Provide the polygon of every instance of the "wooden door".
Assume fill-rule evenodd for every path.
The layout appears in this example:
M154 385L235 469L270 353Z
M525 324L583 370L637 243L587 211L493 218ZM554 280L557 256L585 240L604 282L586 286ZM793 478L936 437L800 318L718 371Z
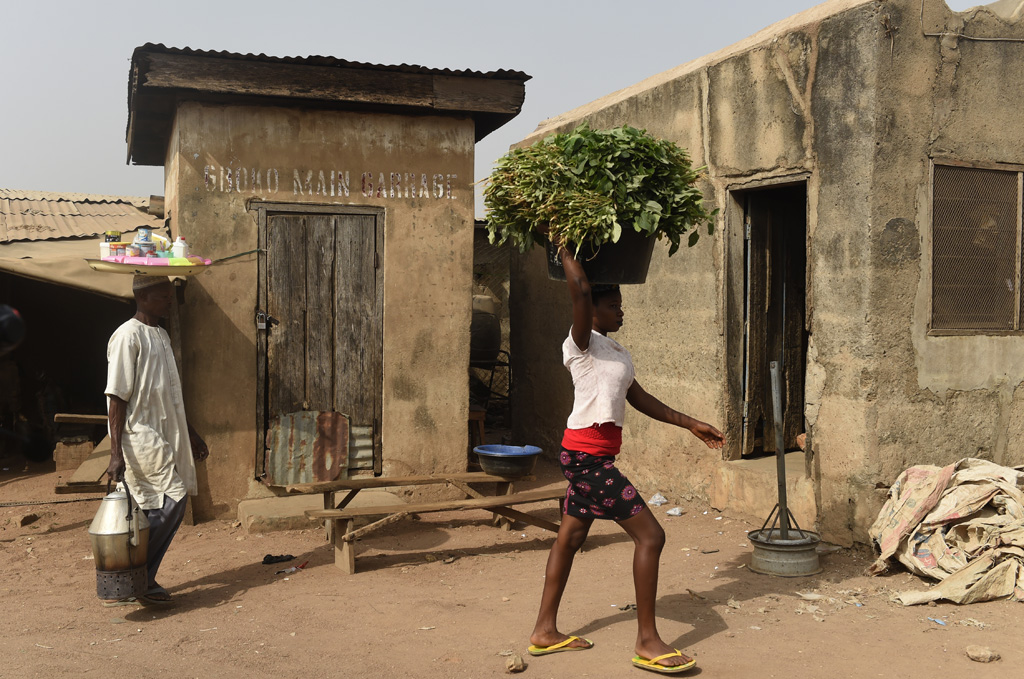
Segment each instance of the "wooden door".
M778 361L782 368L783 438L786 450L796 447L796 438L803 430L804 384L806 353L805 311L806 297L806 202L804 185L750 192L747 198L745 216L747 235L747 267L745 317L744 413L742 455L749 455L758 449L764 452L774 452L776 448L772 393L769 366L772 361Z
M762 200L749 199L745 219L747 249L746 309L743 426L743 442L742 455L749 455L765 436L773 442L772 408L770 397L771 382L767 367L769 363L768 342L768 324L770 305L770 263L768 255L770 251L771 214Z
M263 479L270 485L343 479L349 469L380 468L380 428L382 367L383 283L378 263L383 229L376 214L270 214L263 219L266 251L264 310L270 319L265 338L265 394ZM332 440L339 437L338 413L347 417L346 439L333 448L313 444L310 438ZM327 449L331 465L320 458Z

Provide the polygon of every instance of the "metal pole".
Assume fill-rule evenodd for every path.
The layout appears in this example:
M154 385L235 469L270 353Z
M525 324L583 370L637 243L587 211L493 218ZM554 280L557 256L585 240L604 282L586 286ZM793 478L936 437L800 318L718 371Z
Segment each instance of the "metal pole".
M789 525L789 513L787 501L784 440L782 405L782 396L778 361L771 361L770 366L772 389L777 468L780 529L780 538L788 541Z

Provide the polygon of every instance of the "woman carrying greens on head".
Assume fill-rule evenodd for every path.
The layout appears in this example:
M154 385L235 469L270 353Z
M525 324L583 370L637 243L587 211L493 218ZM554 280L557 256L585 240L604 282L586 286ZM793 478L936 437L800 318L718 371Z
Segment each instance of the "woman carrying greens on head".
M695 661L667 645L656 630L655 611L659 562L666 534L635 488L613 463L621 445L621 430L626 402L653 419L688 429L710 448L720 449L726 441L719 429L671 409L646 392L635 379L630 353L607 335L618 330L623 324L622 299L618 286L591 286L580 264L563 248L559 250L573 306L573 320L570 334L563 344L563 362L572 375L575 393L574 405L563 438L559 464L569 482L564 503L564 517L548 558L542 600L529 651L533 655L592 648L592 641L558 632L556 620L558 609L575 555L585 541L594 518L615 520L634 541L633 577L636 594L638 629L633 665L660 673L680 673L694 666Z

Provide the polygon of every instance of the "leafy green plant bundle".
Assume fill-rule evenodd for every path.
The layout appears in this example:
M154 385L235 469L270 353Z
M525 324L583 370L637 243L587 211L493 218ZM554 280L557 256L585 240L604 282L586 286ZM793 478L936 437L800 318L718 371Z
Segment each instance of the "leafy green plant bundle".
M571 132L552 135L528 147L513 149L498 161L483 190L488 215L490 243L499 245L509 241L524 252L547 237L556 243L574 247L577 255L585 245L595 252L603 244L618 241L624 227L671 241L670 256L679 249L682 236L688 233L687 244L692 247L699 239L698 225L706 223L709 236L713 231L716 210L707 212L696 182L705 168L692 168L687 152L668 140L658 140L644 131L626 125L608 130L594 130L584 123Z

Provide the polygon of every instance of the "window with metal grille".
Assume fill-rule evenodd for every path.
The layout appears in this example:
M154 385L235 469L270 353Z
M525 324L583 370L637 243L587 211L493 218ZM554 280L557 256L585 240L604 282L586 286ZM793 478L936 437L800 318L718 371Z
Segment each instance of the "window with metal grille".
M972 331L979 333L1020 332L1022 297L1020 293L1021 260L1022 172L935 164L933 170L932 239L932 307L931 330L936 331Z

